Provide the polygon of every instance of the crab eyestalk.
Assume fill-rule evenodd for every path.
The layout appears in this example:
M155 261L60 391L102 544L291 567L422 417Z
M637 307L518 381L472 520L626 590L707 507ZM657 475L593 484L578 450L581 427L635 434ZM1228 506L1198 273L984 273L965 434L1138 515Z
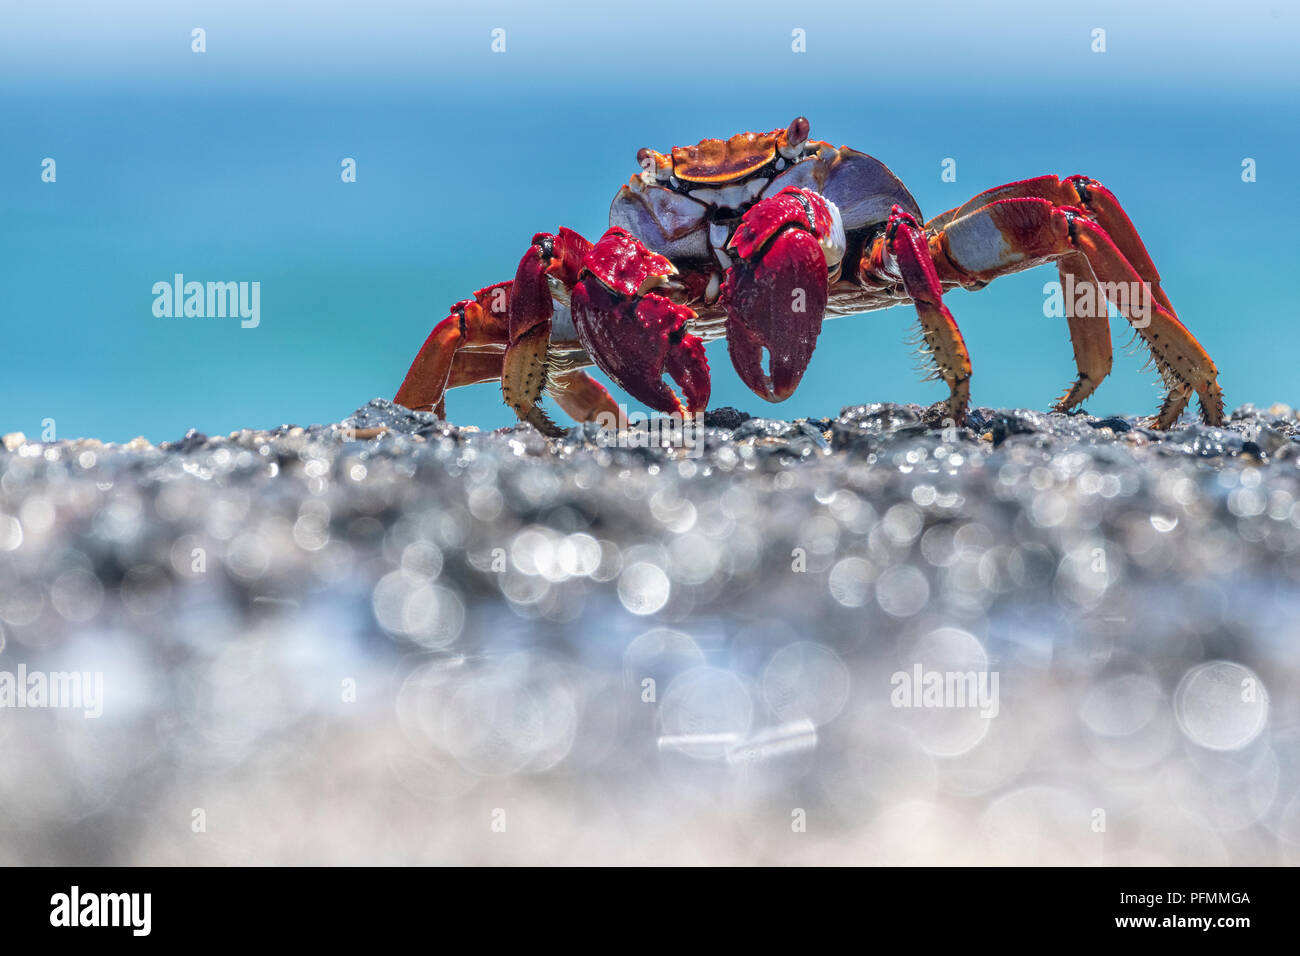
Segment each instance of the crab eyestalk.
M801 116L795 118L784 132L778 137L777 149L786 160L795 160L802 154L805 142L809 139L810 127L809 121L805 117Z
M835 206L819 195L803 188L789 187L752 207L743 217L728 247L738 259L729 271L721 296L728 312L727 337L729 350L738 375L757 395L771 402L782 402L795 391L811 359L820 331L829 293L828 267L837 270L845 248L843 229ZM769 369L762 367L765 349L769 359Z
M667 258L653 253L624 229L611 227L584 258L582 273L570 299L577 337L591 359L625 391L651 408L666 413L702 412L707 406L710 392L709 370L702 340L687 330L696 313L653 290L662 286L676 271ZM666 373L681 387L685 402L662 379Z

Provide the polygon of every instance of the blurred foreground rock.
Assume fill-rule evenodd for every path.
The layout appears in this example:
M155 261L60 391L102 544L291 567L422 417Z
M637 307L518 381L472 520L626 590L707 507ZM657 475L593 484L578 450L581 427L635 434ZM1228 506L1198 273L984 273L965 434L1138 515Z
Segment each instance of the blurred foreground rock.
M976 409L967 429L943 428L934 410L893 404L850 407L833 419L788 423L718 409L694 448L655 448L625 433L618 448L590 425L549 442L527 425L486 434L376 400L337 425L183 438L171 444L36 443L8 434L0 452L0 699L8 673L101 675L100 717L74 707L0 707L0 864L363 863L839 863L1294 864L1300 861L1300 424L1289 408L1239 409L1223 430L1192 424L1162 435L1127 419ZM937 698L924 694L929 675L956 675ZM961 685L992 691L983 701L953 699Z

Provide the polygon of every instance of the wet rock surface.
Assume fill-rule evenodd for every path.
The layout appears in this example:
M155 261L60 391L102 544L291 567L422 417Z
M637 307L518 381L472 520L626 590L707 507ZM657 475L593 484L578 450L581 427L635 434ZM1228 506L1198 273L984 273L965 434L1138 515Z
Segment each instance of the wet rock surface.
M486 433L375 400L339 424L115 445L5 438L0 453L0 700L6 673L101 675L99 705L0 707L0 863L433 863L437 862L1300 863L1300 633L1300 422L1289 408L1239 408L1224 429L1189 423L1163 435L1136 420L979 408L960 429L922 406L861 405L824 420L787 422L719 408L678 448L643 429L613 437L587 425L549 442L528 425Z

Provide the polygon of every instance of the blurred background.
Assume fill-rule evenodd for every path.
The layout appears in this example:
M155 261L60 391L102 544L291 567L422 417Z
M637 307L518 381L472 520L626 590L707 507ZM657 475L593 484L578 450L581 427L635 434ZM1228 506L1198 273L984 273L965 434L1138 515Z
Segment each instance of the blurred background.
M1226 13L1210 4L1085 3L1057 13L1017 0L992 13L967 3L857 7L722 2L684 16L584 1L558 9L482 2L459 8L413 2L133 3L124 8L59 1L6 8L0 21L0 320L8 359L0 389L1 430L39 434L51 418L60 437L176 439L185 432L335 421L374 396L392 397L425 336L452 302L511 274L532 233L565 224L595 238L605 227L609 199L636 169L635 152L811 118L813 136L876 154L903 178L929 217L999 183L1046 173L1087 173L1110 185L1125 204L1151 251L1177 309L1218 363L1229 405L1294 401L1290 249L1281 222L1297 204L1297 9L1275 0L1243 0ZM1065 322L1043 317L1044 287L1056 274L1044 268L949 298L975 360L975 404L1045 409L1074 376ZM921 382L908 345L914 314L902 308L829 323L799 393L773 414L822 417L861 401L939 401L943 386ZM243 330L236 319L155 318L151 287L178 272L193 280L261 282L261 325ZM1151 412L1159 400L1141 356L1118 354L1114 374L1087 407L1096 414ZM492 428L513 420L492 384L452 393L450 418ZM720 342L713 345L713 404L769 412L737 379ZM342 159L356 160L356 183L340 181ZM941 181L942 160L956 160L956 182ZM56 160L56 182L41 181L44 158ZM1242 182L1244 159L1255 160L1258 181ZM206 53L192 52L194 28L203 28ZM1105 30L1105 52L1093 52L1095 28ZM791 49L801 29L807 52Z

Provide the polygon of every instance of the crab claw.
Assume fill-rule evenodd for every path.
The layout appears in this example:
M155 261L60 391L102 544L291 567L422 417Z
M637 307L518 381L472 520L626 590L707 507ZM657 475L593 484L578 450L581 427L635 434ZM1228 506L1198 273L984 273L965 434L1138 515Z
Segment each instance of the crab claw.
M700 412L707 406L710 390L709 370L702 340L688 332L688 323L696 317L694 311L650 290L663 285L675 271L669 260L648 250L627 231L617 227L609 229L584 258L581 277L570 298L577 337L592 360L624 390L651 408L666 413ZM683 389L685 404L663 380L665 372Z
M722 297L728 313L727 341L733 364L742 380L759 396L770 402L784 401L795 391L811 359L821 327L829 292L828 267L837 268L844 251L844 235L835 207L818 194L792 186L752 207L742 218L729 247L740 259L729 269ZM769 370L763 370L764 349L770 359Z

